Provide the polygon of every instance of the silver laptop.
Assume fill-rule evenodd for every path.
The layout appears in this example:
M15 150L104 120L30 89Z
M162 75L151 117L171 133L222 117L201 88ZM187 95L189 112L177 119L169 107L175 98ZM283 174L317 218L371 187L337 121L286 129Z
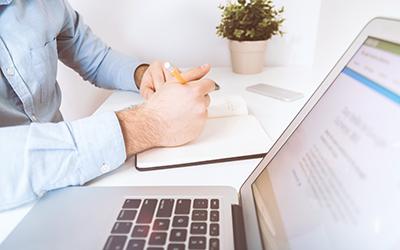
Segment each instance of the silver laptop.
M368 24L269 152L245 182L238 193L234 188L226 187L74 187L48 193L36 205L2 244L0 249L213 249L400 249L400 33L400 21L378 18Z

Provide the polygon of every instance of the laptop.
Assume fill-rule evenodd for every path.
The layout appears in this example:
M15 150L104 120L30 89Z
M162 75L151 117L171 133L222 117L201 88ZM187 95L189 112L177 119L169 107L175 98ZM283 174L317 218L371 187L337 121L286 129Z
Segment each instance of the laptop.
M41 199L2 244L0 249L165 249L173 250L190 249L400 249L400 131L400 21L382 18L377 18L370 21L265 157L250 175L238 192L232 187L74 187L50 192Z

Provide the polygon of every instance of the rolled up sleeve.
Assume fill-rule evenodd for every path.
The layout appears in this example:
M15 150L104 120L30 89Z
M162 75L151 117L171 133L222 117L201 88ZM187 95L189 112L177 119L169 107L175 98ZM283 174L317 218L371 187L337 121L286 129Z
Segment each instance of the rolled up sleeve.
M42 196L46 191L73 185L81 185L96 177L113 170L122 165L126 158L126 154L123 137L118 120L115 114L110 112L71 122L49 123L32 123L32 125L0 128L0 155L7 166L0 169L0 211L21 205Z

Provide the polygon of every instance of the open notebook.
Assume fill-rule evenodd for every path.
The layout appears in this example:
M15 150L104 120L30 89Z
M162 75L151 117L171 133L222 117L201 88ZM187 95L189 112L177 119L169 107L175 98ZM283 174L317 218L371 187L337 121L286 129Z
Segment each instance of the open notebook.
M254 158L262 158L266 154L272 143L259 122L254 116L248 114L246 102L239 96L231 96L211 94L211 103L208 111L209 117L204 130L199 138L183 146L167 148L156 148L140 153L136 155L136 167L140 170L150 170L175 167L179 167L228 161L249 159Z

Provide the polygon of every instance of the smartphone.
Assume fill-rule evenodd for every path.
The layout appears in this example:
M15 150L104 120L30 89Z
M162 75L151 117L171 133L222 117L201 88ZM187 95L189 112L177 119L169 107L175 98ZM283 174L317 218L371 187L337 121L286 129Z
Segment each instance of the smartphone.
M289 102L297 100L303 97L304 96L302 93L289 90L269 85L265 84L255 84L257 85L252 85L247 87L246 90L266 96L270 97Z

